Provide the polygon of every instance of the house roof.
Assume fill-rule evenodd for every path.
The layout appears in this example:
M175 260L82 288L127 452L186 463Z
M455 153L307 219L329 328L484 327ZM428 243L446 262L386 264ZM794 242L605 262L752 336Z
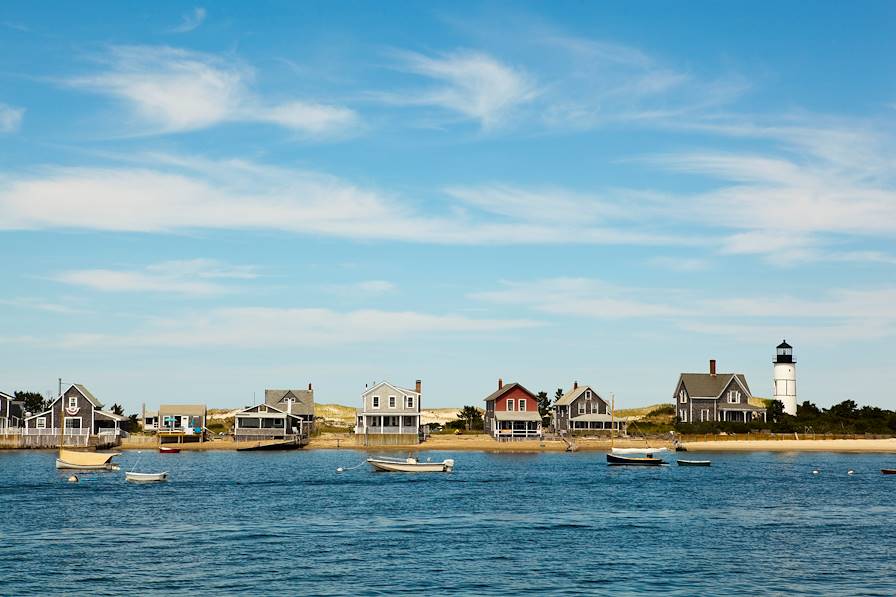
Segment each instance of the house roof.
M613 420L613 417L608 413L603 414L595 413L590 413L576 416L570 418L570 421L581 422L609 422Z
M173 416L181 415L182 416L205 416L207 413L207 409L205 404L164 404L159 406L159 416L161 417L166 415Z
M396 393L402 393L406 395L422 396L414 390L401 387L386 381L382 381L365 390L362 394L363 397L376 390L382 386L388 386L396 391Z
M9 394L2 391L0 391L0 397L10 400L10 401L15 400L14 396Z
M554 406L560 406L569 405L587 390L591 390L593 397L603 400L600 396L594 389L587 385L583 385L571 389L555 402Z
M93 414L97 415L104 416L116 421L123 422L128 420L128 417L116 414L111 412L95 409Z
M234 416L246 415L250 414L257 415L261 415L266 414L259 411L260 407L264 406L268 409L268 414L285 415L289 417L297 418L304 413L294 412L291 414L287 412L281 407L266 403L260 404L249 406L237 412ZM273 414L269 412L273 410Z
M89 401L92 403L95 408L102 408L103 404L82 384L73 384L69 387L74 387L78 391Z
M504 385L502 387L491 394L483 400L487 402L495 400L514 389L519 388L533 398L537 397L522 385L516 382L512 382Z
M314 399L313 390L303 389L265 389L265 403L271 406L275 406L283 412L286 412L287 402L291 397L294 401L292 407L292 414L305 415L314 415Z
M682 373L680 377L680 383L683 383L689 397L694 398L718 398L729 384L733 378L736 378L748 395L748 397L752 395L749 389L745 376L742 374L720 373L713 375L706 373Z
M501 421L540 421L543 419L537 411L495 411L494 415L496 420Z
M792 349L793 347L786 342L786 338L785 340L783 340L781 344L780 344L775 348L783 349L790 348Z

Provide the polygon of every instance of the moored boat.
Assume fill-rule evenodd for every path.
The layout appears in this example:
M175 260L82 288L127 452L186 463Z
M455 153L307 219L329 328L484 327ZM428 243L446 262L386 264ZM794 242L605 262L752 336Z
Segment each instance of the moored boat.
M699 466L706 467L711 466L711 461L707 460L688 460L679 459L677 462L679 466Z
M896 469L881 469L881 473L887 475L896 475Z
M81 464L68 462L58 458L57 457L55 465L57 469L76 470L106 470L115 471L120 470L120 465L110 462L98 464Z
M137 483L142 483L163 482L168 480L168 472L152 473L142 473L130 471L125 473L126 481Z
M244 442L248 445L236 448L237 451L266 451L291 450L300 448L304 445L297 437L296 439L278 440L255 442Z
M668 451L668 449L664 447L660 447L654 448L650 447L640 448L614 448L610 448L612 453L618 455L631 455L644 454L651 455L657 453L662 453Z
M120 454L116 452L88 452L64 449L60 449L56 461L56 469L63 469L88 470L119 470L120 466L110 461L113 457Z
M648 454L642 457L624 456L612 454L607 454L606 456L608 465L612 465L616 466L620 465L643 466L658 466L666 463L662 459L653 457L652 454Z
M175 448L163 446L159 446L159 453L167 454L171 454L178 453L181 451L179 448Z
M454 459L447 459L441 462L419 462L416 458L410 457L405 459L368 458L367 461L373 468L376 472L452 472L454 464Z

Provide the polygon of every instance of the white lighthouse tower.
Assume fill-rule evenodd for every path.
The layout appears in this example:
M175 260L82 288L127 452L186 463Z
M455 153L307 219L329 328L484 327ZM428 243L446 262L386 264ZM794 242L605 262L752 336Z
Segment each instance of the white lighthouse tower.
M783 409L786 414L795 416L797 411L796 386L796 362L793 356L793 347L787 343L785 339L776 349L776 358L773 363L774 367L773 373L774 383L774 399L783 402Z

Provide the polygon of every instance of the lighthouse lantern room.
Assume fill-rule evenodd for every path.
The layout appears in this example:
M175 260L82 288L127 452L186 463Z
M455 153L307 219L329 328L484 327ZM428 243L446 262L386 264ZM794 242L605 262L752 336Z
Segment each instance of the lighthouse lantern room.
M786 414L795 416L797 403L796 394L796 362L793 356L793 347L784 340L776 349L776 356L773 366L774 399L783 402L783 409Z

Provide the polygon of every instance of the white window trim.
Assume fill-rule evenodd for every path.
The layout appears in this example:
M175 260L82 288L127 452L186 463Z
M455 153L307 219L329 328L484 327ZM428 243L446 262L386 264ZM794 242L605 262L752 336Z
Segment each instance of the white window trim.
M68 416L64 417L63 425L66 429L70 428L66 426L66 422L69 420L77 420L78 422L78 427L73 427L71 428L78 429L82 429L83 427L83 422L82 417L71 417Z
M397 397L393 395L389 395L391 396L388 396L388 406L391 410L392 409L396 408L397 401Z
M513 399L508 399L506 403L506 411L511 412L515 410L515 400Z
M372 396L371 399L371 408L374 409L380 409L380 397L378 396Z
M579 401L578 406L578 414L585 414L586 410L584 401Z
M520 399L518 402L518 411L521 412L525 412L526 410L527 404L527 400L525 399Z
M687 404L688 400L688 398L687 393L683 390L681 390L679 395L681 404Z
M585 395L586 400L590 400L592 397L592 395L591 390L586 390Z
M741 393L736 390L730 390L728 393L728 404L741 404Z
M77 398L76 396L72 396L68 398L68 408L77 408Z
M710 420L710 409L701 409L700 414L700 416L701 422L709 422Z
M405 398L406 408L413 408L415 407L414 396L406 396Z
M36 419L36 428L41 429L45 429L47 421L46 422L46 417L41 417Z

